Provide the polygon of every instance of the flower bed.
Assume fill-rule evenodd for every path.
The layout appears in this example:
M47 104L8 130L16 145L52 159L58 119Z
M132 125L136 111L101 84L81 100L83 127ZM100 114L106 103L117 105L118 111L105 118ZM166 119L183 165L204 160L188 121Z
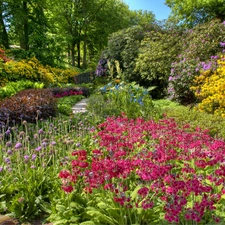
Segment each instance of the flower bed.
M146 121L139 118L133 121L125 117L111 118L99 125L99 131L94 137L97 143L93 148L85 150L79 149L72 152L71 161L58 175L62 180L62 189L67 193L84 196L88 206L84 212L93 224L165 224L164 219L170 223L181 224L207 224L213 221L218 222L224 217L225 190L224 185L225 168L224 161L225 141L213 139L206 131L198 129L190 134L188 124L180 129L172 119L164 119L158 122L152 120ZM104 223L107 219L109 223Z

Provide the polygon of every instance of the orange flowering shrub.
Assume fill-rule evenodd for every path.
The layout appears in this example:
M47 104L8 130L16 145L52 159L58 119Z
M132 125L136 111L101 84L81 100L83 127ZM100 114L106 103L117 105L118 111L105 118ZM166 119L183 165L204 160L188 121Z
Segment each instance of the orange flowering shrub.
M218 65L218 68L213 72L209 70L203 71L201 71L200 76L196 76L194 80L195 85L190 88L195 91L195 95L200 101L200 102L196 107L197 110L215 114L215 115L219 115L225 118L225 57L224 55L217 61Z

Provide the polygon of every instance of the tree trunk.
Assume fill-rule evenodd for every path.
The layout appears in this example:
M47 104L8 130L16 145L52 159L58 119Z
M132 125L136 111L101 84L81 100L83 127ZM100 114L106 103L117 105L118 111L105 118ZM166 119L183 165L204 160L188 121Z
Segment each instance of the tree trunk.
M78 68L82 67L80 65L81 58L80 45L80 39L77 43L77 47L78 55L77 62L78 66L77 64Z
M28 20L28 11L27 2L25 1L23 1L23 7L22 5L24 16L23 14L22 30L23 28L22 34L20 38L20 47L25 50L29 50L29 34L28 27L29 29Z
M71 54L72 66L75 67L75 43L76 45L75 41L72 41L71 44Z
M83 48L83 68L86 68L87 66L87 36L86 31L84 31L84 35L83 40L84 43Z
M7 49L9 49L9 43L8 34L6 30L5 23L4 25L3 13L2 4L1 2L0 9L0 32L1 36L0 34L1 38L0 43L1 44Z

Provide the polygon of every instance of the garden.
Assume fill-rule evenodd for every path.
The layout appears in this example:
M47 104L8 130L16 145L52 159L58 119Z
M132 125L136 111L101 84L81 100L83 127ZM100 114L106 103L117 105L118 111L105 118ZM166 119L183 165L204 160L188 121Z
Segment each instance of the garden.
M33 225L42 224L65 225L218 225L225 224L225 41L225 21L211 20L189 28L183 28L165 24L152 23L145 26L134 26L112 33L109 38L107 46L102 53L90 83L76 84L76 77L83 72L80 68L49 65L34 56L18 59L13 51L0 49L0 224L10 224ZM87 99L87 112L73 113L72 107L83 99Z

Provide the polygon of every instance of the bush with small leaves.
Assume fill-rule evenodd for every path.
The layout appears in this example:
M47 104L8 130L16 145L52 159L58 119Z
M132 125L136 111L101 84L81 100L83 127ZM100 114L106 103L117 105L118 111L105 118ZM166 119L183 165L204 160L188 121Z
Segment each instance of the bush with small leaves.
M36 122L39 118L46 119L51 116L55 116L56 112L56 101L50 89L30 89L24 90L9 98L6 98L0 101L0 128L2 124L3 125L8 126L14 123L20 123L24 120L28 122Z

